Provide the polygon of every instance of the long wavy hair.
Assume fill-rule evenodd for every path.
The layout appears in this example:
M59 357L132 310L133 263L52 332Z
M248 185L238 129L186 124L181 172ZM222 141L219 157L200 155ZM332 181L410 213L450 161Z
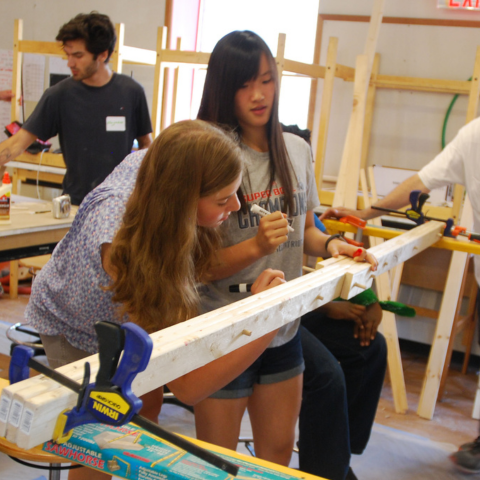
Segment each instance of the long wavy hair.
M269 48L262 38L250 31L235 31L228 34L218 41L210 57L201 103L197 118L223 125L235 130L241 135L241 129L234 112L235 96L238 90L247 82L258 77L261 58L264 54L270 66L275 85L275 94L270 118L267 125L267 136L269 148L270 168L269 189L277 177L283 187L285 196L285 206L290 212L294 212L294 202L292 176L294 175L285 144L279 119L279 90L278 75L275 60ZM249 177L245 175L244 182ZM242 195L240 198L244 206Z
M116 276L110 288L114 291L113 301L120 303L121 313L129 315L132 320L150 332L184 321L197 313L198 295L195 286L198 281L205 277L208 270L215 262L216 252L222 243L218 229L197 226L197 209L199 199L213 194L234 182L241 174L243 167L242 153L233 136L207 122L196 120L188 120L171 125L158 136L148 150L140 167L134 189L127 203L122 225L112 243L110 259Z

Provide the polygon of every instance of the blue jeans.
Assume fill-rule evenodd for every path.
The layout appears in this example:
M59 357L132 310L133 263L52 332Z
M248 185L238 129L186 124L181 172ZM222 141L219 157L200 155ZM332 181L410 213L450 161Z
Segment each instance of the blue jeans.
M349 467L351 453L361 454L368 443L385 375L387 349L384 337L379 332L368 347L361 347L358 340L353 337L354 322L350 321L332 320L314 311L302 317L301 337L305 363L303 395L299 424L299 464L302 471L334 480L344 480Z

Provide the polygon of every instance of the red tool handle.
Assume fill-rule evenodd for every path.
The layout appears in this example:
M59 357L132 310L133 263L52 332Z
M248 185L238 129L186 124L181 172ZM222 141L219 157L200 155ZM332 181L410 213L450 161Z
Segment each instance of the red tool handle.
M466 228L464 227L459 226L455 226L451 231L451 235L454 237L456 237L464 232L466 232Z
M364 243L362 242L358 242L352 239L351 239L344 237L343 237L344 239L348 244L353 245L359 247L363 247Z

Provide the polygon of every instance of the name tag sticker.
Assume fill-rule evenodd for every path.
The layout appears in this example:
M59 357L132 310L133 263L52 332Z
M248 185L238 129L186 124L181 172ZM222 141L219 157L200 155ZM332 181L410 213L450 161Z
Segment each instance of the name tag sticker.
M106 131L125 131L126 129L126 118L123 116L107 116L106 119Z

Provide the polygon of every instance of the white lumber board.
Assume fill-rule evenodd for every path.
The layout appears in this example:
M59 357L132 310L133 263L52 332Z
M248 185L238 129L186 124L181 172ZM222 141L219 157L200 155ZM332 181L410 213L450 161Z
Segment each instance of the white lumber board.
M378 263L377 271L373 275L370 269L366 268L366 264L362 263L357 263L350 268L346 273L342 291L342 298L348 299L362 292L362 285L367 287L372 284L373 276L378 276L419 253L424 250L441 238L445 223L430 221L405 233L400 236L371 248L368 251L377 257ZM399 239L398 244L391 241Z
M367 68L367 62L368 60L366 55L358 55L356 59L354 87L352 109L342 156L333 203L336 206L342 206L355 209L358 189L360 163L361 161L364 122L367 92L370 73ZM348 191L349 185L354 185L353 191Z
M356 59L353 99L353 105L341 162L333 204L355 209L357 204L357 197L359 178L359 173L362 155L362 145L364 133L364 125L367 95L379 32L383 17L383 8L384 0L375 0L369 26L363 55L358 55Z
M370 277L368 264L354 262L350 257L323 261L323 268L282 285L151 335L155 346L147 370L138 375L133 386L135 393L141 395L230 352L322 305L339 296L348 277L353 281ZM59 386L37 396L24 399L24 409L28 409L33 417L29 431L20 425L15 441L20 448L29 448L51 439L56 419L61 409L73 407L77 396L65 387ZM437 241L444 223L430 222L371 250L379 260L379 274L395 265L395 260L401 262ZM92 363L92 377L97 373L98 361L96 355L88 358ZM71 378L78 374L78 367L70 375L69 366L63 366L62 371ZM251 337L241 333L245 330L251 331ZM19 400L21 395L22 390L17 393ZM352 295L346 290L346 296ZM11 386L3 390L8 392Z
M392 312L382 311L382 321L379 327L379 331L384 335L387 345L387 360L393 397L394 405L396 413L406 413L408 409L408 403L399 342L395 316ZM387 301L392 299L392 292L389 275L393 270L401 272L396 277L400 277L403 264L402 262L391 270L375 277L375 283L379 300ZM367 186L365 171L361 168L360 177L365 204L365 208L371 207ZM369 167L369 175L372 193L372 202L376 203L377 199L376 188L373 173L373 169ZM383 243L383 239L374 237L370 237L370 241L372 245L379 245ZM381 226L381 221L378 217L374 219L375 224Z
M24 389L28 389L23 393L22 398L26 398L30 395L31 396L37 395L58 387L58 385L43 375L38 375L26 380L8 386L8 390L4 389L2 392L0 405L2 406L0 414L0 437L6 437L6 429L8 418L10 414L10 408L17 393ZM57 370L61 373L68 374L72 380L79 381L83 378L84 359L61 367Z
M433 416L448 348L449 341L451 334L461 287L462 279L467 262L468 254L464 252L455 251L453 252L441 305L438 319L430 353L423 385L417 412L420 417L431 419ZM465 201L460 224L470 231L473 225L473 214L472 207L467 195Z
M317 135L317 143L315 159L315 176L318 194L320 198L322 188L324 165L328 135L328 131L330 118L335 76L336 60L338 48L338 38L334 37L330 37L327 52L326 67L325 76L323 84L319 123Z
M309 279L309 293L305 295L305 279L311 275L302 277L279 287L293 287L287 289L281 288L285 293L271 291L275 296L256 295L258 303L249 301L251 297L216 311L216 315L207 323L209 314L170 328L152 335L155 344L148 370L137 376L134 386L135 394L141 395L184 374L232 351L311 310L339 296L344 275L335 278L326 268L315 273L318 277ZM51 438L54 424L61 410L74 406L76 399L76 394L61 386L42 395L26 399L24 403L24 410L28 410L34 418L35 422L30 431L20 429L17 433L15 443L22 448L28 448L31 443L39 444ZM222 322L219 310L227 311ZM242 335L244 329L252 332L251 336ZM318 275L322 275L326 269L325 279L319 279ZM302 288L296 288L295 282L303 284ZM316 300L320 292L324 300ZM325 283L325 287L318 286L321 282ZM199 321L206 326L196 325ZM342 269L347 270L348 265L344 265Z
M452 333L453 322L455 315L461 287L461 280L463 276L466 265L468 254L464 252L453 252L441 305L427 367L417 412L420 417L430 419L433 417L448 347L449 340Z
M59 385L43 375L36 376L14 384L3 389L0 402L4 415L0 420L0 436L7 438L10 442L15 442L18 427L14 418L14 414L19 414L21 419L24 412L24 402L28 399L58 389ZM85 360L81 359L68 365L63 366L57 369L58 372L68 376L70 379L82 383ZM98 371L98 356L96 355L89 358L92 368ZM13 405L17 402L21 404L17 406L18 412L13 412Z

